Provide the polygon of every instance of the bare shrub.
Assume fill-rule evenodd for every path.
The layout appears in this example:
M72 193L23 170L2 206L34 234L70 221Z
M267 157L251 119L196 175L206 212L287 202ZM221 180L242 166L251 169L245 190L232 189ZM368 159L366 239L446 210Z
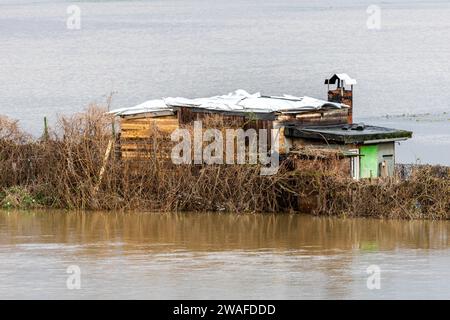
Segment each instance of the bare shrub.
M152 146L143 149L142 156L134 159L121 159L120 154L115 152L118 142L113 134L113 119L105 113L106 109L92 106L84 112L59 119L56 127L45 139L33 140L19 130L16 122L2 117L0 132L0 204L18 206L37 202L38 206L74 209L186 211L267 212L302 212L320 215L339 215L372 217L450 219L450 181L448 168L425 166L414 169L408 179L353 181L342 169L339 157L330 156L325 159L318 155L303 159L289 157L282 162L278 173L272 176L260 176L260 165L173 165L166 152L170 142L167 136L155 129L144 146ZM222 130L230 125L212 117L205 120L206 125Z
M20 128L17 120L13 120L5 116L0 116L0 139L3 143L7 142L18 143L23 143L31 138L30 136L24 133Z

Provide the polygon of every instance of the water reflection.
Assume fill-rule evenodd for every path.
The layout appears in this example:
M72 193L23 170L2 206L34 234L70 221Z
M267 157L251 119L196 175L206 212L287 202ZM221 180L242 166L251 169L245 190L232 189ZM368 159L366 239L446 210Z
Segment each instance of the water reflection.
M0 214L0 244L17 244L31 242L45 243L49 242L82 244L101 242L122 242L124 246L135 246L141 244L155 244L153 250L182 249L201 251L209 250L298 249L314 252L319 250L322 255L325 251L356 249L364 250L392 250L399 247L429 249L447 248L449 244L448 235L450 223L443 221L413 221L362 219L340 219L329 217L317 217L298 215L241 215L219 214L169 214L147 213L79 213L55 212L12 212Z
M0 298L134 298L173 298L177 299L218 298L263 298L267 299L288 298L450 298L449 244L448 240L449 222L357 219L344 219L291 215L173 214L135 213L104 213L40 212L0 212ZM83 273L82 290L71 291L66 289L67 267L73 264L79 265ZM371 291L366 288L367 267L373 264L379 265L382 271L382 290Z

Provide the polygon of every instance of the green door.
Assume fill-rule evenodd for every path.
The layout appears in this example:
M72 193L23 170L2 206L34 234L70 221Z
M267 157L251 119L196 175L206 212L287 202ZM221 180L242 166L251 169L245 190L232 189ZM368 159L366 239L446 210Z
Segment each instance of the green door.
M365 146L360 146L360 178L365 178L378 177L378 145L369 145Z

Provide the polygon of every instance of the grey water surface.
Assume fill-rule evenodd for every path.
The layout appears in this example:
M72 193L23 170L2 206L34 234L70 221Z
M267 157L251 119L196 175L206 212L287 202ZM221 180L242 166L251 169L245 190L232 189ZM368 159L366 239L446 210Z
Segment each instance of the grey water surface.
M171 96L197 97L228 93L240 88L265 94L292 94L325 98L327 92L322 80L335 72L346 72L359 81L355 89L354 105L356 122L367 119L376 124L383 115L419 114L432 113L440 120L422 125L415 122L395 121L389 124L395 127L415 130L414 139L404 147L400 146L398 161L403 162L417 162L449 164L450 119L450 3L446 1L417 1L395 0L376 4L380 10L380 30L367 28L372 1L343 0L338 2L329 0L310 1L280 0L259 1L255 0L158 0L124 1L0 0L0 113L20 120L22 127L36 135L42 134L44 115L54 127L58 115L81 111L91 102L104 103L108 94L114 92L112 108L132 106L150 99ZM67 19L72 15L66 11L70 5L78 5L81 15L80 30L67 29Z

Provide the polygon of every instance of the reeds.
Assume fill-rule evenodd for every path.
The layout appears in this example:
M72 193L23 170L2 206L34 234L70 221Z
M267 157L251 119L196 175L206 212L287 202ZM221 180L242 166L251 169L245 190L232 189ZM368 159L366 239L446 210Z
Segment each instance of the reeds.
M168 142L166 136L155 130L149 139L154 149L140 159L124 160L115 151L117 142L112 129L113 118L106 115L104 109L92 106L85 112L68 117L60 118L55 128L39 139L32 139L18 128L17 123L7 118L0 118L0 207L8 207L121 210L177 211L262 212L304 212L319 215L339 215L372 217L450 219L450 173L448 168L438 169L428 166L415 169L407 180L401 179L362 181L353 181L338 165L340 159L284 160L276 176L261 176L259 165L173 165L161 151L167 149Z

